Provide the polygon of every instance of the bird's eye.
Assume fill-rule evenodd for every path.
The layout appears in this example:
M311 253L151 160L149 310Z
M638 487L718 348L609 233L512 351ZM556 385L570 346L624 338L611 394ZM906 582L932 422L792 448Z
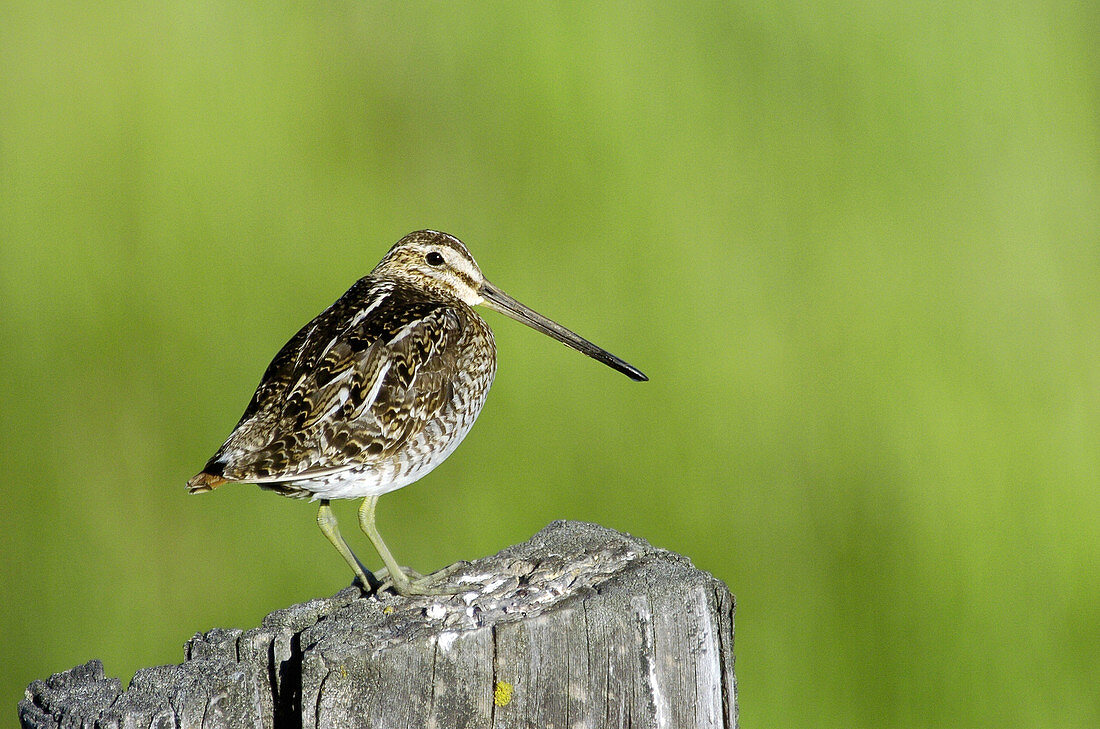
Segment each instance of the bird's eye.
M426 254L425 259L428 264L432 266L441 266L444 262L444 257L437 251L432 251Z

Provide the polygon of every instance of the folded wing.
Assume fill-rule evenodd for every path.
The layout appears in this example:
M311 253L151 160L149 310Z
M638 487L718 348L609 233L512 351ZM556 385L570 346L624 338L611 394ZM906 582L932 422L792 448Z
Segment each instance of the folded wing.
M372 300L364 301L353 289L299 332L274 359L237 427L203 472L229 480L273 484L316 478L348 469L371 466L393 456L431 421L453 396L449 373L455 369L456 340L463 336L463 312L445 304L392 295L393 291L373 289Z

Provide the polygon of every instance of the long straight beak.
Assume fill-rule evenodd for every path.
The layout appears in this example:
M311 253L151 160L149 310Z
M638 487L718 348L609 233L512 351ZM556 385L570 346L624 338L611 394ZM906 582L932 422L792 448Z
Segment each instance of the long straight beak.
M479 292L488 308L503 314L551 337L582 353L595 359L637 381L647 381L648 377L631 365L553 321L532 310L508 295L487 281L481 285Z

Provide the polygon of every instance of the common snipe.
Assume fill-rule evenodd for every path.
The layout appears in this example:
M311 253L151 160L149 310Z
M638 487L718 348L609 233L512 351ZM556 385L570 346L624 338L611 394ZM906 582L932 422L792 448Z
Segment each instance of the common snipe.
M497 368L493 332L471 307L482 304L530 326L641 382L648 378L637 369L515 300L487 281L462 241L444 233L428 230L411 233L396 243L371 273L354 284L340 299L302 328L274 357L238 424L218 451L188 484L190 493L208 492L227 482L250 482L286 496L321 501L317 518L320 528L368 590L379 582L357 559L341 536L329 500L365 497L359 510L359 522L384 561L389 579L399 594L431 594L432 577L410 579L395 561L376 529L374 516L377 497L419 480L449 456L468 432L482 408Z

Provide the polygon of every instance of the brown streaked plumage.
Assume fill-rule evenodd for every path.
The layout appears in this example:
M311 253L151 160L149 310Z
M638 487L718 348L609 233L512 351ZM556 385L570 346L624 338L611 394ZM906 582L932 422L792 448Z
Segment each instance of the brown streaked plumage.
M639 370L515 301L487 281L463 244L457 238L435 231L417 231L395 244L375 269L297 333L273 359L234 431L188 486L190 493L204 493L228 482L251 482L289 497L319 499L318 525L367 588L373 582L341 537L328 503L330 499L364 497L359 522L382 557L395 589L402 594L430 593L428 577L411 581L392 558L374 527L374 509L378 496L416 481L441 463L467 434L483 405L497 367L492 331L471 307L481 304L521 321L638 380L647 379Z

